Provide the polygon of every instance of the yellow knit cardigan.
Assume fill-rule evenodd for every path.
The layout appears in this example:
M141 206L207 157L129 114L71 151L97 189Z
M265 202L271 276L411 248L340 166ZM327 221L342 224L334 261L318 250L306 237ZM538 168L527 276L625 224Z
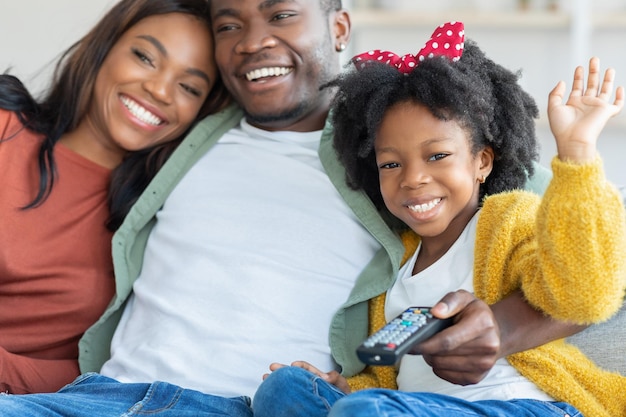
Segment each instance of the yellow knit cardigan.
M529 303L557 319L579 323L593 323L608 320L622 305L626 283L626 217L618 191L605 180L600 159L585 165L567 164L555 158L552 162L554 176L543 198L524 191L517 191L491 196L485 199L477 225L474 270L474 294L489 304L495 303L517 289L521 289ZM626 417L626 376L600 369L578 349L561 339L540 347L508 356L508 360L519 372L557 400L572 404L587 417ZM374 387L397 389L395 367L367 367L362 373L348 379L352 390ZM384 326L384 293L369 301L370 333ZM406 250L403 264L417 248L419 237L412 232L405 232L402 237Z

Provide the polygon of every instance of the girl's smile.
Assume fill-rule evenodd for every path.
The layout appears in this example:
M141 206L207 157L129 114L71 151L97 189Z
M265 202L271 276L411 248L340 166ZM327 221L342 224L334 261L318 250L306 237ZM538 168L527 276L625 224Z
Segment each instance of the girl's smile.
M408 204L407 207L412 211L416 213L425 213L430 211L438 205L442 200L441 198L436 198L427 203L417 204Z

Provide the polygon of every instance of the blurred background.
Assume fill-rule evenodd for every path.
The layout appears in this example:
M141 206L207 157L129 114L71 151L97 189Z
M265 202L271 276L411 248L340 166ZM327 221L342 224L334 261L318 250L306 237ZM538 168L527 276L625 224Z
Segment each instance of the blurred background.
M592 55L600 56L603 69L610 66L617 70L617 83L626 86L626 0L344 0L344 6L351 11L353 27L352 41L343 55L345 63L352 55L371 49L385 49L401 54L417 52L428 39L436 26L447 21L457 20L465 23L466 37L474 39L491 59L514 71L522 71L521 85L536 99L541 110L541 116L537 123L537 130L541 145L541 163L548 166L556 150L548 126L545 111L548 93L559 80L566 80L569 89L575 65L586 65ZM0 72L7 70L21 78L34 92L41 91L46 84L57 56L80 37L117 0L23 0L19 2L0 0ZM608 178L617 185L626 186L626 110L612 120L600 139L599 146Z

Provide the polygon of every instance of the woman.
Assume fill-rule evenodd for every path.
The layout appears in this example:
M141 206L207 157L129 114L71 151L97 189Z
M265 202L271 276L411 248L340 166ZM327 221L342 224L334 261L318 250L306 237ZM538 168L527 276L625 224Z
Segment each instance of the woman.
M121 0L105 15L89 33L62 55L49 89L41 101L34 100L19 80L9 75L0 75L0 172L4 185L0 189L0 392L19 393L55 391L78 376L77 343L82 334L101 314L115 292L111 256L111 234L121 223L133 203L194 122L224 106L227 98L214 62L207 2L203 0Z

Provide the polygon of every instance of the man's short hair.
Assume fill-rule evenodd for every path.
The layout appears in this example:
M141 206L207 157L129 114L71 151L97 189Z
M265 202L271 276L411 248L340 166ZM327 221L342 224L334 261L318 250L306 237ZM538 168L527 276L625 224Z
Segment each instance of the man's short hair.
M340 10L342 7L342 0L320 0L320 4L321 8L326 14L330 14L331 12Z

